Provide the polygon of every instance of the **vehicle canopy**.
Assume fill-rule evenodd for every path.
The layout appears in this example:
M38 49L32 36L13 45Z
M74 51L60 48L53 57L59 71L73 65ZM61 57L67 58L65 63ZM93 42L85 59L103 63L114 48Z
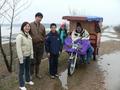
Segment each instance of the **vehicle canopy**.
M95 25L96 23L101 24L102 24L103 20L103 18L102 17L94 16L63 16L62 19L64 19L68 20L70 24L69 25L69 29L70 33L72 31L76 28L76 25L78 22L81 23L82 27L86 29L89 33L95 33Z

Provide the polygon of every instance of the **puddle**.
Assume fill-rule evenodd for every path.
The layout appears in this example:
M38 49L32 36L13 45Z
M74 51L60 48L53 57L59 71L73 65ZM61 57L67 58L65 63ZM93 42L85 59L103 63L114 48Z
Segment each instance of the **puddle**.
M59 77L60 80L62 84L62 87L66 90L68 90L67 81L68 75L68 71L67 68L64 72L63 71Z
M102 59L98 61L98 65L100 65L100 68L103 72L104 70L105 80L105 84L106 82L105 86L107 90L120 90L120 52L116 52L116 53L104 55L99 58L103 58Z

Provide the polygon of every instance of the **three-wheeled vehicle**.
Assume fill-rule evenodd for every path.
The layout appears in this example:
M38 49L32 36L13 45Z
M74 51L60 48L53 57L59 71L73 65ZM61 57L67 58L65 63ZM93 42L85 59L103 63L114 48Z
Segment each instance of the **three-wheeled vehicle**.
M76 29L76 24L79 23L81 24L83 28L87 30L90 36L90 42L93 48L94 48L93 59L94 60L98 59L97 58L96 56L98 55L99 47L100 47L100 43L101 29L102 24L103 20L103 18L102 17L92 16L63 16L63 19L65 19L69 21L69 32L71 32ZM71 75L72 75L75 69L76 61L75 59L75 61L72 65L72 63L69 63L68 68L68 74ZM73 54L71 54L72 56L71 55L70 60L71 58L78 59L75 57L73 57ZM75 45L72 47L75 48ZM77 50L77 45L76 48Z

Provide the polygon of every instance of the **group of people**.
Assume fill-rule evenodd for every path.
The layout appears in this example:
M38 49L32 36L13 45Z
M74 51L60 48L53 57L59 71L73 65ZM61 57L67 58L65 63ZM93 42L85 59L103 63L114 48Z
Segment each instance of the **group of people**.
M76 29L70 34L72 35L68 35L67 28L66 29L66 24L62 24L58 32L56 29L57 29L57 25L55 23L51 23L50 26L50 31L46 36L46 33L45 28L43 24L41 24L41 21L43 17L43 14L39 12L35 14L35 21L30 23L28 22L23 22L23 24L21 26L21 31L16 38L16 48L19 61L19 85L21 90L27 90L27 87L26 89L25 84L34 85L34 82L32 81L33 77L35 77L39 79L41 79L41 75L39 73L39 67L45 50L47 53L47 55L49 59L49 73L51 78L54 79L54 78L59 76L58 73L57 68L58 70L58 59L59 55L62 51L66 37L71 36L71 37L73 41L77 39L78 38L82 37L82 39L89 39L89 33L84 29L82 27L80 23L77 23ZM94 51L93 50L92 45L88 50L90 51L88 54L88 62L90 59L90 57L91 53L89 53Z
M34 82L32 80L33 77L35 77L39 79L41 79L41 75L39 73L39 68L41 61L42 58L45 50L46 50L49 60L49 72L52 79L55 79L53 78L58 77L57 67L58 65L58 58L59 54L62 50L62 47L64 40L67 36L67 30L63 31L62 28L63 30L65 26L63 25L61 25L59 34L56 30L57 26L55 23L50 24L50 28L51 30L46 36L46 33L45 28L43 24L41 24L41 21L43 17L43 14L39 12L35 14L35 21L30 23L28 22L23 22L21 26L21 31L16 38L16 48L19 61L19 85L21 90L27 90L27 87L26 89L25 84L34 85Z

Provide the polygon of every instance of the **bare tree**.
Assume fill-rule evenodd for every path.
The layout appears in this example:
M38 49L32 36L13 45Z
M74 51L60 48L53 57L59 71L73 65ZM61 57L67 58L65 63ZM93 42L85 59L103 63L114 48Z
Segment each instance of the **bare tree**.
M3 58L4 56L5 63L9 72L12 72L12 68L13 58L12 43L12 34L14 21L19 14L27 8L29 8L27 7L31 4L27 2L30 2L27 0L5 0L6 2L6 4L8 8L7 10L9 11L6 11L6 10L2 8L4 12L5 13L0 13L2 17L3 16L8 22L9 24L10 22L10 34L9 38L10 36L9 41L10 56L10 63L8 63L8 59L7 59L5 54L3 49L2 52L3 50L2 54L3 52Z
M82 10L68 8L69 12L70 15L73 16L86 16L87 14L85 9L80 9Z
M3 10L3 8L5 8L7 0L0 0L0 20L1 22L2 14L7 11L7 8Z
M6 0L2 1L4 0L1 0L0 3L0 10L3 8L6 2Z
M9 71L10 71L9 64L5 53L2 45L2 41L1 28L1 24L0 26L0 46L1 52L3 56L6 66L8 70ZM1 0L0 3L0 17L1 19L2 18L2 14L8 10L6 8L3 12L3 9L7 1L8 0ZM0 20L1 21L3 20L0 19Z
M69 9L69 14L73 16L74 16L78 15L77 11L70 8Z

